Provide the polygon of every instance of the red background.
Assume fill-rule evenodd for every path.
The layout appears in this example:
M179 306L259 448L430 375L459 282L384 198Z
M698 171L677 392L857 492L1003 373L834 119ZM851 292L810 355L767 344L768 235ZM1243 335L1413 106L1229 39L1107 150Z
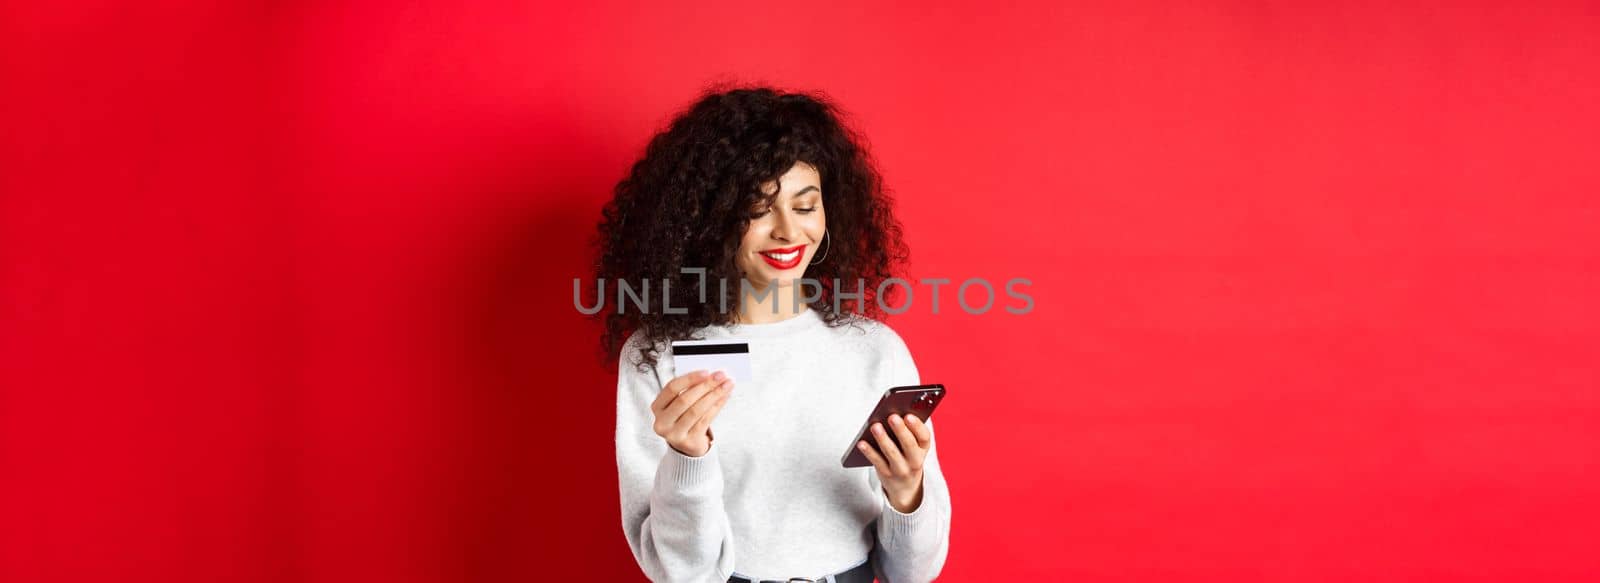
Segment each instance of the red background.
M711 3L650 6L261 1L232 3L10 2L0 11L0 112L0 580L459 581L639 578L620 529L612 445L615 370L594 360L595 328L577 315L569 299L599 207L652 133L710 81L762 81L831 93L871 139L910 235L914 277L1030 277L1037 308L1027 316L962 314L947 287L939 316L925 303L889 321L909 343L925 378L952 387L939 438L956 511L946 580L1579 580L1600 576L1594 545L1600 502L1599 366L1600 14L1594 2L1025 4L1009 7Z

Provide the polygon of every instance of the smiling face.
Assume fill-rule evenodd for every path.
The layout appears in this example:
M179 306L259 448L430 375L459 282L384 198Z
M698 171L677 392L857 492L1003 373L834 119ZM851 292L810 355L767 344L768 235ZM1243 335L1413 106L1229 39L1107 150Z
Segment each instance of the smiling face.
M781 184L781 190L768 207L750 209L751 219L737 252L736 263L740 270L757 290L777 278L780 286L791 286L794 280L802 277L824 236L826 227L822 198L820 175L814 167L804 162L798 162L776 181L762 185L763 192L770 194Z

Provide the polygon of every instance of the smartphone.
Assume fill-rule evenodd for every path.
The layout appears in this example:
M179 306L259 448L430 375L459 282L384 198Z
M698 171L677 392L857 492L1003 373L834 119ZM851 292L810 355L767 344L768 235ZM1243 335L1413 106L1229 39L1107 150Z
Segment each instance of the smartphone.
M883 423L890 439L899 445L894 433L887 420L890 415L898 414L903 416L909 414L915 415L922 420L927 421L944 397L945 389L941 384L895 387L885 392L855 438L851 441L842 461L843 467L870 467L871 463L863 452L857 448L857 443L864 440L877 451L876 438L869 433L871 426L875 423Z

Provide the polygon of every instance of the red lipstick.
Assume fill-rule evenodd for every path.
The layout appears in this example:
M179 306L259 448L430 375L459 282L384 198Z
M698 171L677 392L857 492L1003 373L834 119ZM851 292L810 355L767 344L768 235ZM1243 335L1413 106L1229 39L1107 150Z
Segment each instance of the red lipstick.
M764 261L775 268L781 270L791 269L798 266L804 254L803 252L806 245L792 246L794 247L771 249L759 252ZM786 257L786 259L778 257L780 256Z

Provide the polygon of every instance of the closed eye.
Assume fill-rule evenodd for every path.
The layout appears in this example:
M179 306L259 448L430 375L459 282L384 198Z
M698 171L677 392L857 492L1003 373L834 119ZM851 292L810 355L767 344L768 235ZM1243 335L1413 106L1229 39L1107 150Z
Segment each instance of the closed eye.
M763 210L759 211L753 211L748 215L752 219L758 219L764 216L770 212L769 210ZM818 210L817 207L812 207L808 208L800 208L794 209L796 213L805 214L809 214Z

